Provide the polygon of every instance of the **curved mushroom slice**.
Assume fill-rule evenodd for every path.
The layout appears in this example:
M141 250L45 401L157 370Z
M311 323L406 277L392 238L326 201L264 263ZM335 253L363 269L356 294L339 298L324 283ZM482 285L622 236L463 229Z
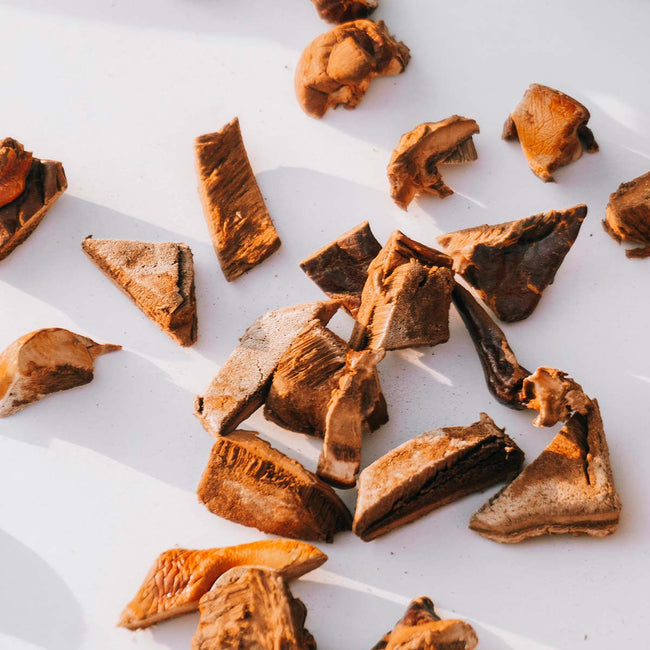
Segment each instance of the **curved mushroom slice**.
M156 560L132 601L126 606L120 618L119 625L133 630L146 627L167 619L198 609L200 598L208 592L216 580L231 568L244 565L260 565L279 571L286 580L297 578L320 566L327 560L327 556L315 547L299 541L278 539L262 541L230 547L199 550L171 549L161 554Z
M367 221L343 234L334 241L320 249L301 262L300 266L307 276L317 284L330 298L340 300L352 316L356 316L361 300L361 296L368 272L368 266L381 250L381 246L374 236Z
M626 250L626 257L631 258L645 258L650 256L650 172L649 172L629 182L620 184L618 190L610 195L609 201L606 211L606 218L602 223L605 231L618 242L625 241L639 244L643 244L643 246Z
M209 433L216 437L233 430L263 404L269 389L272 375L283 356L303 330L309 329L316 321L326 324L338 309L338 301L322 301L298 305L269 312L258 319L247 329L240 341L240 345L235 349L202 396L197 396L195 403L195 414Z
M342 23L367 17L377 8L378 0L312 0L321 18L332 23Z
M362 471L359 478L359 491L352 531L366 541L371 540L409 522L413 521L435 509L476 491L480 491L498 482L510 480L519 472L524 456L522 450L483 412L481 420L467 427L450 427L433 430L411 440L398 447L376 461Z
M408 47L391 36L382 20L376 23L370 20L357 20L343 24L316 38L304 51L296 69L295 88L298 101L305 112L314 117L321 119L328 109L342 105L350 109L356 108L368 89L372 80L380 76L396 75L404 70L410 58Z
M462 620L452 619L441 619L436 613L432 601L426 597L420 597L410 603L405 614L391 631L380 640L371 650L472 650L478 645L478 638L472 626Z
M264 532L298 539L331 541L337 532L350 529L351 515L341 500L331 488L297 462L278 451L251 431L237 431L227 436L220 437L213 446L208 464L198 487L198 497L211 512L237 523L255 527Z
M0 141L0 207L4 206L19 197L24 191L26 184L26 180L32 165L32 152L25 151L23 145L12 138L6 138Z
M590 129L586 125L590 118L589 110L571 97L557 90L538 84L530 84L521 101L505 122L502 137L506 140L519 140L530 167L534 174L546 182L553 180L553 172L560 167L569 164L582 156L583 146L590 153L597 152L599 148Z
M511 322L525 319L534 311L546 287L551 284L561 264L577 237L587 212L587 205L578 205L563 211L552 211L497 225L484 225L445 234L437 239L454 261L454 270L468 282L501 320Z
M516 543L528 538L548 534L584 534L600 537L613 533L618 525L621 506L615 487L609 457L609 453L597 402L593 399L586 415L575 413L540 456L524 469L514 481L493 497L472 516L469 527L485 537L501 543Z
M275 571L261 567L248 566L233 568L218 579L212 588L200 601L201 618L191 645L192 650L264 650L316 650L316 644L311 634L304 627L307 611L301 600L294 599L282 576Z
M122 349L119 345L99 344L88 338L60 328L47 328L29 333L18 339L0 354L0 417L8 416L51 393L76 387L89 383L93 378L94 362L97 356Z
M477 160L477 155L472 136L480 131L474 119L454 115L441 121L424 123L402 136L393 152L388 167L388 176L391 187L391 195L396 204L405 210L416 195L426 193L444 198L454 193L445 183L438 169L439 164L457 164Z
M395 231L369 267L367 280L363 290L361 304L350 342L352 348L358 350L366 348L391 350L417 346L431 346L447 341L449 337L449 312L453 283L452 260L447 255L409 238L399 231Z

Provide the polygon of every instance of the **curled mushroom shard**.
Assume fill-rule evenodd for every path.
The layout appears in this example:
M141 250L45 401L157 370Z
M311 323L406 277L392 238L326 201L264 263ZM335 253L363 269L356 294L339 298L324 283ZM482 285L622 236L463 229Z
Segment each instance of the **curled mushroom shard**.
M298 101L305 112L314 117L321 119L328 109L342 105L350 109L356 108L367 91L372 80L380 76L396 75L404 70L410 58L409 48L391 36L382 20L376 23L370 20L356 20L341 25L318 37L305 49L298 64L295 77L295 88Z
M390 633L385 635L380 642L375 645L371 650L472 650L477 647L478 638L472 626L462 620L452 619L441 619L436 613L432 601L426 597L420 597L410 603L406 612Z
M294 540L274 539L229 547L198 550L176 548L165 551L155 561L134 598L125 608L120 618L119 625L133 630L146 627L197 609L202 596L207 593L218 578L233 567L247 565L264 566L278 571L287 580L295 579L320 566L327 560L327 556L314 546Z
M331 23L342 23L367 17L378 7L378 0L312 0L321 18Z
M202 597L199 606L201 614L199 625L192 640L191 650L242 650L246 649L301 650L316 650L316 642L305 626L307 611L302 601L294 598L281 575L277 572L263 567L248 566L233 568L218 579L210 591Z
M97 356L122 349L119 345L99 344L88 338L60 328L51 328L34 331L21 337L0 354L0 417L8 416L51 393L76 387L89 383L93 378L94 362Z
M23 145L17 141L11 138L6 138L0 141L0 207L4 206L19 197L24 191L27 177L32 165L32 153L24 150Z
M518 105L505 122L502 137L506 140L519 140L530 167L534 174L544 181L552 181L555 170L580 158L584 148L590 153L597 152L599 148L591 131L587 126L590 116L589 111L580 103L571 97L557 90L538 84L531 84Z
M610 195L606 213L606 218L602 223L606 232L619 243L623 241L642 245L643 246L626 250L626 257L631 258L645 258L650 256L650 171L632 181L620 184L618 190Z
M437 166L443 164L457 164L475 160L478 156L471 136L480 132L478 124L472 119L454 115L444 120L421 124L411 131L401 136L397 146L393 152L388 167L388 176L391 188L391 195L396 204L405 210L417 194L432 194L440 198L444 198L454 193L444 182Z

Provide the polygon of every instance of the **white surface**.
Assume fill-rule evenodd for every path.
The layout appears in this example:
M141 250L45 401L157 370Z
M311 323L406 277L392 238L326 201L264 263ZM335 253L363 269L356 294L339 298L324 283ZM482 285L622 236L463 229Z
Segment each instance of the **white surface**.
M324 569L293 585L309 609L307 624L323 650L368 649L400 616L410 598L428 594L442 610L476 620L483 650L605 649L646 646L650 535L648 496L650 357L648 343L650 261L630 261L599 225L610 191L650 168L650 95L647 84L649 3L640 1L447 2L383 0L376 16L411 47L413 58L405 75L376 81L358 110L330 112L321 122L303 116L293 96L293 71L304 46L326 29L307 0L0 0L1 136L14 136L40 156L64 161L70 188L33 236L0 265L0 349L31 329L59 325L126 349L99 359L93 384L49 397L0 423L0 648L10 650L188 649L197 614L135 634L114 626L157 554L167 548L221 546L264 538L262 534L215 517L196 501L195 490L212 442L192 414L193 395L204 389L247 325L265 310L322 297L296 265L304 256L366 218L382 240L396 227L431 245L439 233L486 222L495 223L586 201L590 210L578 239L535 313L526 321L504 328L521 362L530 368L545 364L568 370L601 403L616 479L624 507L619 532L607 539L549 537L510 547L487 541L467 529L468 519L492 491L461 500L377 541L365 544L348 532L322 548L331 556ZM410 437L436 427L472 423L484 409L518 441L531 460L555 432L531 427L532 414L512 411L496 403L486 389L478 359L459 318L453 312L451 341L436 348L389 354L380 369L392 419L365 446L364 465ZM212 251L196 190L192 144L194 136L218 128L238 114L249 155L284 245L270 260L231 285L225 282ZM199 343L184 351L161 333L81 254L80 240L90 233L98 237L186 241L195 253L199 312ZM519 146L500 141L501 124L531 81L557 87L587 104L600 150L557 172L557 184L544 184L530 173ZM384 169L398 137L421 121L442 119L454 112L477 119L479 161L445 171L445 178L458 192L447 200L420 199L406 215L391 203ZM318 443L283 431L255 415L249 425L314 469ZM351 321L341 314L334 322L339 333L348 333Z

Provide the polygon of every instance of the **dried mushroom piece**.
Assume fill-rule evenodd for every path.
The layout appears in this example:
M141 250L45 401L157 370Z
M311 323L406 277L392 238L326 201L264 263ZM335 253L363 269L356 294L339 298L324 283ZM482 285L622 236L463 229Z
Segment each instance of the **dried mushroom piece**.
M62 163L32 158L31 152L26 152L20 143L10 138L6 138L0 142L0 260L4 259L19 245L29 237L61 195L67 188L67 182Z
M587 205L578 205L563 211L552 211L497 225L484 225L449 233L437 239L454 261L454 268L479 294L501 321L511 322L525 319L534 311L546 287L553 282L556 272L576 239L587 212Z
M626 257L631 258L645 258L650 256L650 172L649 172L629 182L620 184L618 190L610 195L609 201L606 211L606 218L602 223L605 231L618 242L624 241L643 245L643 246L626 250Z
M358 311L363 288L367 278L368 266L381 250L381 246L374 236L367 221L343 234L334 241L314 253L299 264L302 269L330 298L341 300L345 308L355 317Z
M531 84L518 105L505 122L502 137L506 140L519 140L530 167L534 174L546 182L553 180L553 172L560 167L569 164L582 156L583 147L590 153L597 152L599 148L591 131L587 126L590 116L589 111L581 104L571 97L557 90L538 84Z
M380 458L362 471L359 478L359 491L352 531L365 541L369 541L398 527L415 520L431 511L476 491L480 491L496 483L509 480L518 474L524 457L523 451L483 412L480 420L466 427L448 427L430 431L407 442Z
M367 350L359 352L351 350L347 356L345 369L339 376L338 385L333 391L327 409L324 440L318 464L317 475L332 485L343 488L354 487L361 460L362 435L370 431L369 422L380 398L383 404L383 396L378 382L376 366L384 357L384 350L373 351Z
M342 105L349 109L356 108L367 91L372 80L380 76L396 75L403 72L410 58L409 48L391 36L382 20L376 23L370 20L357 20L341 25L318 37L304 50L296 70L295 87L297 98L304 111L314 117L321 119L328 109Z
M316 650L316 644L311 634L304 627L307 611L302 601L294 598L282 577L278 572L263 567L250 566L233 568L218 579L210 591L202 597L199 606L201 614L199 625L192 640L191 650L263 650Z
M402 136L392 154L388 167L388 176L391 187L391 195L396 204L405 210L416 195L426 193L444 198L454 193L444 182L438 168L439 164L458 164L478 159L472 136L480 132L478 124L472 119L454 115L439 122L430 122L421 124Z
M532 424L539 427L548 427L553 426L560 421L565 421L574 413L587 414L591 401L583 391L581 386L564 372L556 369L545 367L539 367L534 373L524 379L521 392L521 402L528 408L538 410L538 415Z
M378 0L312 0L321 18L331 23L342 23L367 17L378 7Z
M320 301L271 311L256 320L246 331L239 344L219 371L203 395L197 396L195 403L195 414L209 433L216 437L233 430L263 404L268 393L272 376L278 364L295 339L317 321L326 324L338 309L338 301Z
M371 650L472 650L477 647L478 638L472 626L462 620L452 619L441 619L436 613L432 601L426 597L420 597L410 603L406 612L390 633L385 635L380 642L375 645Z
M122 346L109 344L99 344L88 338L60 328L50 328L34 331L19 338L0 354L0 417L8 416L51 393L69 389L89 383L93 379L94 363L95 359L103 354L119 350Z
M586 415L575 413L540 456L524 469L521 474L473 515L469 527L488 539L504 543L516 543L528 538L548 534L584 534L600 537L613 533L618 525L621 506L615 487L604 430L597 401L592 400Z
M143 628L197 609L202 596L206 594L218 578L233 567L247 565L257 565L276 570L287 580L297 578L320 566L327 560L327 556L315 547L299 541L278 539L255 542L231 547L196 550L176 548L165 551L158 557L145 578L137 593L121 614L119 625L132 630Z
M523 409L520 393L523 382L531 373L519 364L514 353L511 349L504 333L500 328L467 290L456 282L452 294L452 300L466 327L471 337L480 359L488 388L498 401L507 406L517 409Z
M409 238L399 231L395 231L369 267L367 280L363 290L361 304L350 342L352 348L358 350L366 348L391 350L417 346L431 346L447 341L449 337L449 313L453 283L452 260L447 255Z
M247 271L262 262L279 248L281 244L251 167L242 138L238 118L234 119L217 132L200 136L195 141L196 162L199 179L199 190L210 235L224 275L228 281L234 280Z
M264 532L297 539L331 541L337 532L350 529L351 519L350 513L334 491L299 463L283 454L258 437L256 433L248 431L236 431L230 435L218 438L212 449L209 461L198 487L198 497L211 512L234 522L255 527Z
M116 286L134 302L141 311L172 339L184 347L196 343L197 331L197 321L193 259L192 252L186 244L166 242L162 243L150 243L137 241L93 239L89 237L82 242L82 249L89 258Z

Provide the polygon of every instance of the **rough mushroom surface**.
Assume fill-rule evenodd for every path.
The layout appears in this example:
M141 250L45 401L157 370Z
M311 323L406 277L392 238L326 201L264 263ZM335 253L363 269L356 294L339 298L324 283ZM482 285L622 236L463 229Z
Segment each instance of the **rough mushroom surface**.
M321 18L328 22L337 24L368 17L377 7L379 0L312 0Z

